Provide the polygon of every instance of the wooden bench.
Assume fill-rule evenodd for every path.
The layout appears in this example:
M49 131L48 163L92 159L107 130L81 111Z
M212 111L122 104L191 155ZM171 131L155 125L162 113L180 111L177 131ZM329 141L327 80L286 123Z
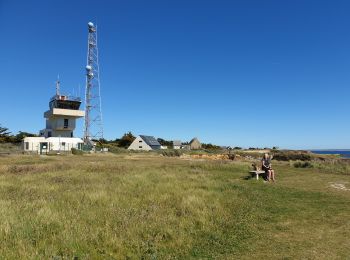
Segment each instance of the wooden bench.
M255 175L256 176L256 180L260 179L259 178L260 173L261 174L265 174L265 171L260 171L262 170L258 171L251 171L248 173L252 174L253 177Z

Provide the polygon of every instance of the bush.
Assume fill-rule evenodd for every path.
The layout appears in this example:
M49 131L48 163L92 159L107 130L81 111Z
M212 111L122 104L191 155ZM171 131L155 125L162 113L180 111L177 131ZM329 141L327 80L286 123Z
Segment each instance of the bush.
M294 165L295 168L313 168L313 164L312 163L307 161L305 162L297 161L299 162L295 162Z
M161 154L164 156L171 157L178 157L182 155L182 152L178 150L163 150Z
M85 153L83 151L75 148L72 148L71 151L73 155L82 155Z
M228 154L228 159L231 160L235 160L236 156L235 154Z
M310 161L312 158L310 154L306 152L298 151L284 151L286 152L282 152L274 153L273 157L275 160L284 161L288 161L292 160L294 161L298 160L301 161Z
M109 144L105 144L104 143L103 148L107 148L108 150L108 152L116 154L122 154L131 153L132 151L125 149L127 148L119 147L117 143L107 143Z
M136 138L130 131L129 132L124 134L120 140L118 140L118 145L119 147L128 148L130 145Z

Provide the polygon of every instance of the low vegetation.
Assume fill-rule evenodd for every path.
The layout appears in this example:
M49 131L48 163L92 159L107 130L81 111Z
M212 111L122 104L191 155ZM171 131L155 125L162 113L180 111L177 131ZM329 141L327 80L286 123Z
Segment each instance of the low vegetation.
M22 139L26 137L33 137L38 135L36 135L31 133L20 131L16 134L12 134L9 130L8 128L4 127L0 124L0 143L9 143L16 144L21 143Z
M295 162L294 163L294 167L299 168L312 168L313 166L313 164L312 163L308 161L305 162L299 161Z
M332 188L331 184L340 183L350 186L350 175L334 173L331 167L326 171L320 171L316 163L313 168L297 168L285 162L274 162L278 180L274 184L247 178L251 162L222 160L216 161L172 158L154 153L115 154L74 156L33 156L17 155L0 157L0 224L1 258L8 259L192 259L345 259L350 255L350 191Z
M350 162L349 160L335 159L337 160L332 160L320 161L316 160L311 162L312 166L313 167L317 169L319 171L323 173L339 174L344 175L349 175L350 177Z
M17 154L22 153L22 149L20 145L21 144L7 143L1 143L0 141L0 154Z
M179 150L168 149L166 150L161 150L160 152L163 156L172 157L178 157L182 155L183 153L183 151Z
M72 148L71 151L73 155L82 155L85 153L83 151L75 148Z
M273 153L273 157L275 160L284 161L294 161L298 160L303 161L309 161L313 158L312 157L311 153L307 152L299 151L277 151Z

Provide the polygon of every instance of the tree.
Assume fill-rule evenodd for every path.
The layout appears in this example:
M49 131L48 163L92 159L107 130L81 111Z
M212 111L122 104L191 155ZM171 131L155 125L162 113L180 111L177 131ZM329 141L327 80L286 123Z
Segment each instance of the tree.
M30 133L22 131L19 131L13 138L13 142L18 143L22 141L25 137L37 137L37 135L35 134Z
M99 143L104 144L108 143L108 141L104 138L100 138L99 141Z
M9 141L11 132L7 130L9 130L9 129L5 127L2 127L0 124L0 142L7 142Z
M119 147L123 147L126 148L130 146L130 145L136 138L130 131L129 132L124 134L120 140L119 138L118 145Z
M173 145L172 141L170 141L160 138L158 138L157 141L163 146L167 146L168 148L173 146Z
M7 130L9 130L9 129L5 127L2 127L0 124L0 137L8 137L9 136L11 132Z

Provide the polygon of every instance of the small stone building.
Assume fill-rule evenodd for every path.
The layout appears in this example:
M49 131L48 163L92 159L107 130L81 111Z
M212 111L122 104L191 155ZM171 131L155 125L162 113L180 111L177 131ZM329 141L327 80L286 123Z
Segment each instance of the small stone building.
M173 149L181 149L182 148L182 144L180 140L174 140L173 143Z
M201 149L202 146L200 142L197 138L194 138L190 141L189 146L190 144L190 149L193 150Z

